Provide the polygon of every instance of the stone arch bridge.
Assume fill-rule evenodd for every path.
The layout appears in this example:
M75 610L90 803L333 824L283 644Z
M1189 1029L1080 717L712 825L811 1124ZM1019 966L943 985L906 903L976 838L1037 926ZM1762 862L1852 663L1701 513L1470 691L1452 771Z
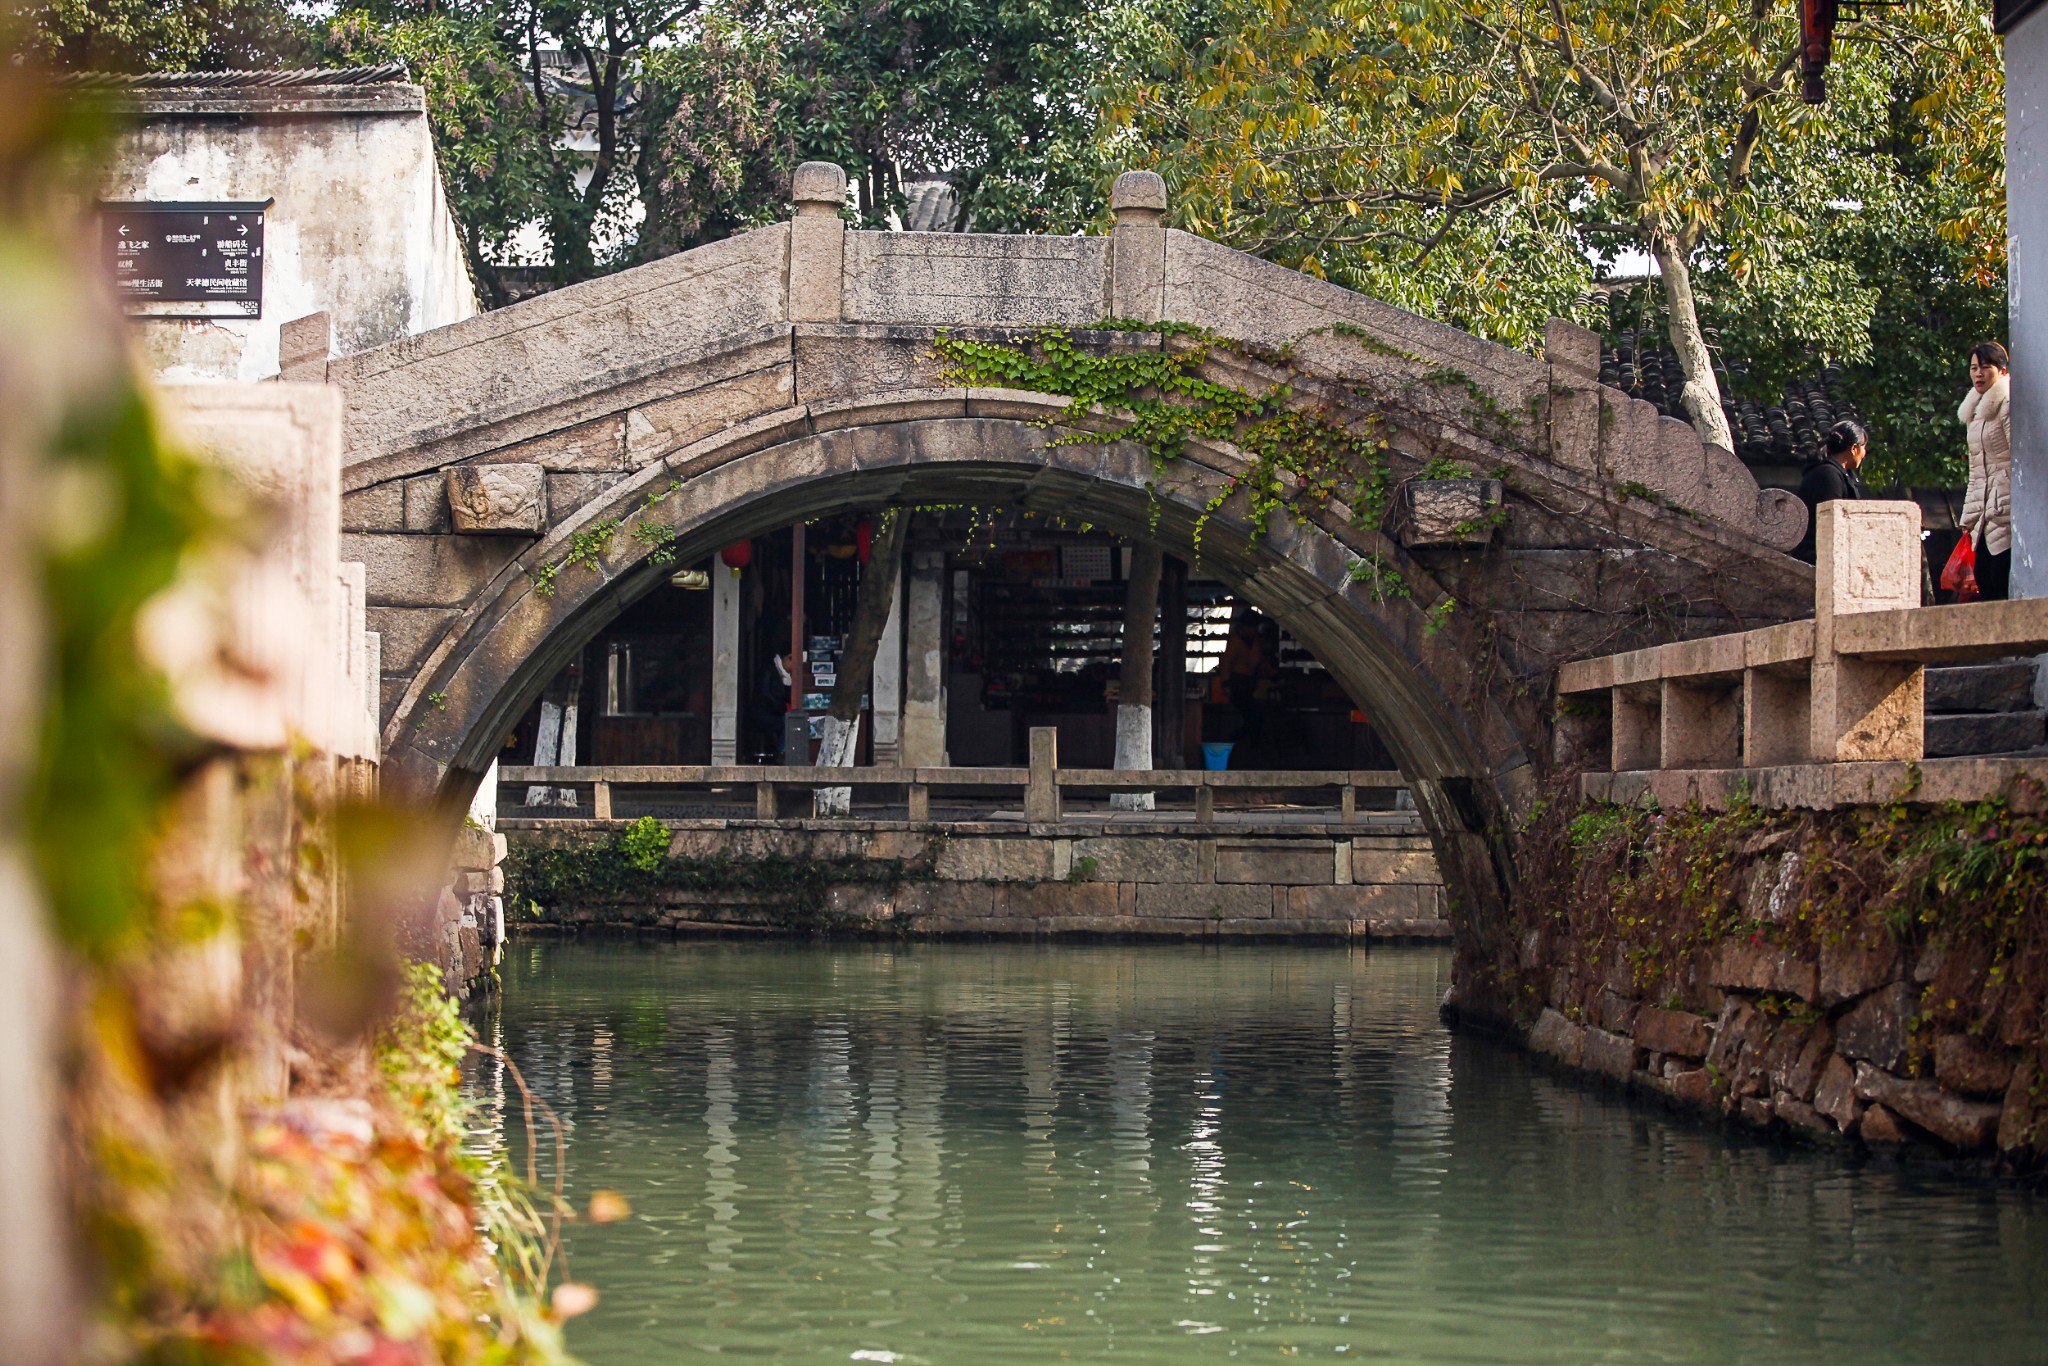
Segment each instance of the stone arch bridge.
M1550 760L1550 670L1559 660L1809 615L1813 571L1781 553L1803 533L1805 509L1680 423L1597 382L1598 337L1554 321L1539 360L1163 225L1164 184L1148 172L1119 178L1107 238L858 232L843 223L844 174L812 163L796 175L794 219L380 348L328 360L323 319L287 326L285 378L337 384L346 398L343 558L366 564L371 625L382 637L385 780L397 792L459 804L473 791L507 729L568 657L666 571L649 558L660 541L684 563L734 541L847 505L975 503L1070 513L1193 560L1200 520L1200 564L1288 628L1377 720L1414 793L1448 887L1461 951L1491 953L1510 881L1508 829ZM1292 381L1296 401L1385 436L1396 495L1383 523L1357 527L1344 504L1291 506L1254 541L1247 492L1230 488L1247 455L1227 441L1197 443L1163 468L1132 441L1057 442L1071 424L1114 435L1117 413L1069 419L1064 395L949 385L934 338L1026 339L1052 326L1095 348L1186 345L1176 330L1097 330L1106 319L1196 325L1243 345L1211 354L1203 373L1241 387ZM1503 514L1447 525L1431 512L1423 464L1447 459L1500 482ZM1387 593L1380 567L1398 570L1410 592Z

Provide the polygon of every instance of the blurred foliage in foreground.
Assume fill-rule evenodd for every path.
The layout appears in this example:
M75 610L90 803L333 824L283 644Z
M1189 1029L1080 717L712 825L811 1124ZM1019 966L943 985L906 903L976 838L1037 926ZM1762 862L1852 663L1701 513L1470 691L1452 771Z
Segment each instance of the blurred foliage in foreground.
M334 860L352 847L332 758L307 752L250 754L205 744L180 726L170 690L138 632L152 601L221 570L215 560L258 529L222 476L170 446L126 355L121 322L94 285L65 170L89 163L100 136L19 65L0 65L0 509L23 531L0 556L0 615L7 625L0 694L24 700L0 721L0 815L19 828L32 857L40 901L63 954L43 995L60 1002L66 1195L94 1262L87 1359L243 1363L565 1362L559 1320L592 1300L588 1287L556 1285L558 1206L543 1220L507 1173L462 1151L467 1121L454 1066L474 1044L433 969L415 969L395 1012L369 917L324 947L309 933L338 896ZM384 887L366 866L349 885ZM9 1067L31 1073L43 1060L16 1056Z

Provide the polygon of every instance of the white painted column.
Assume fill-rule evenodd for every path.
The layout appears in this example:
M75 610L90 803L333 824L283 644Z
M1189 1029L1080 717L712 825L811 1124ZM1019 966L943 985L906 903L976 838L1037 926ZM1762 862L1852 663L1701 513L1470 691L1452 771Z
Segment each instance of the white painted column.
M541 703L533 764L537 767L550 767L556 765L562 730L562 708L554 700L544 697ZM554 789L543 785L530 785L527 790L525 804L530 807L554 804Z
M896 583L892 585L890 612L882 634L873 668L870 692L873 720L873 759L876 767L891 767L900 764L902 756L903 651L903 592L900 566Z
M711 571L713 588L712 611L712 671L710 761L713 765L737 764L740 691L740 666L739 651L742 575L714 559Z
M908 767L939 767L946 763L945 641L946 633L944 552L917 552L912 556L905 615L905 671L902 702L901 763Z

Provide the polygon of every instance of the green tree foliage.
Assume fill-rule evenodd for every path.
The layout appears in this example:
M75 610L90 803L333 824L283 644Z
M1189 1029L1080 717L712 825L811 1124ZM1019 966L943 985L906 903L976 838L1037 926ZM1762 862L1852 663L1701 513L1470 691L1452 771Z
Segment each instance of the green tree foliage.
M21 46L32 59L56 69L131 72L154 70L213 70L269 66L305 60L312 47L310 30L283 0L185 0L181 3L155 3L150 0L49 0L20 7Z
M786 216L788 175L805 158L839 161L858 185L860 216L877 225L903 209L906 178L941 171L954 180L957 222L992 230L1071 231L1100 213L1103 180L1088 89L1097 69L1085 0L826 0L680 0L664 7L609 0L376 0L333 21L330 50L338 61L405 60L424 83L474 272L493 304L513 296L504 267L521 265L513 245L539 228L550 283L567 283L713 240Z
M954 225L997 231L1070 232L1100 214L1104 178L1089 91L1101 58L1083 0L880 0L731 0L709 14L692 42L659 58L650 77L674 99L658 154L645 243L655 251L694 244L727 230L774 219L785 210L787 173L804 158L841 163L858 187L863 220L878 225L905 207L905 179L917 173L946 173L954 183Z
M503 267L544 263L550 283L573 283L630 262L640 198L667 103L644 79L655 53L686 40L700 0L375 0L332 21L329 50L336 60L361 61L395 57L408 62L427 89L437 138L452 173L451 201L481 287L492 304L512 297ZM543 245L536 262L519 261L512 244L524 232L537 232Z
M1819 111L1798 102L1794 7L1734 0L1624 7L1602 0L1226 0L1209 41L1180 41L1169 21L1155 24L1157 57L1118 76L1110 108L1175 183L1178 223L1514 344L1532 345L1546 315L1570 314L1602 259L1637 250L1656 261L1671 342L1687 372L1687 406L1706 437L1729 443L1717 380L1701 325L1702 312L1776 300L1786 305L1771 323L1799 344L1851 360L1868 354L1880 286L1828 247L1847 243L1819 227L1843 200L1903 206L1895 181L1934 168L1960 187L1977 180L1969 202L1912 205L1979 259L2001 213L1986 191L1985 104L1998 98L1996 47L1982 13L1959 0L1924 0L1839 29L1834 97ZM1923 122L1932 162L1906 170L1898 157L1867 159L1873 105L1879 125L1901 91Z

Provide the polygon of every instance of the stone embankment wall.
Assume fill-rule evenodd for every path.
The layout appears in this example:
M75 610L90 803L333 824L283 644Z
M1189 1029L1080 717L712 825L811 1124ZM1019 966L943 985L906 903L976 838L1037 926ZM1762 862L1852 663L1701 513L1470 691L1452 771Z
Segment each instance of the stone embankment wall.
M1448 938L1445 895L1425 833L1412 821L1378 827L1290 825L1220 832L1213 826L1160 825L1137 835L1112 823L1066 822L1051 826L844 821L680 823L637 865L631 861L631 826L580 821L504 821L512 845L506 901L512 928L636 926L680 932L749 929L866 931L916 935L1133 936L1172 938Z
M2006 798L1974 805L1898 803L1825 812L1735 810L1658 812L1599 804L1545 807L1525 834L1516 904L1519 951L1515 963L1471 966L1515 999L1528 1046L1562 1065L1716 1119L1799 1138L1890 1153L1920 1152L2031 1170L2048 1151L2048 1058L2042 1032L2048 1000L2048 926L2043 920L2048 841L2039 788L2022 783Z
M458 830L450 857L450 878L439 894L434 922L436 938L432 958L456 995L464 996L489 981L505 936L503 861L507 854L507 837L472 821Z

